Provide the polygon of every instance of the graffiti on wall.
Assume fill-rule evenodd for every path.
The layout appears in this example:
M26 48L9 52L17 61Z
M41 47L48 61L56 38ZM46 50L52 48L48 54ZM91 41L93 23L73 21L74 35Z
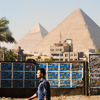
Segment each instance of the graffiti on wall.
M89 57L89 62L90 76L90 88L100 88L100 54L91 54Z

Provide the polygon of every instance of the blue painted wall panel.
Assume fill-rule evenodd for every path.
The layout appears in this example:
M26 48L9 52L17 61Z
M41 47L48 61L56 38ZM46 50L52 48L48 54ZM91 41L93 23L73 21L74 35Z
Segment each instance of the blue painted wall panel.
M25 63L25 71L35 71L35 65L32 63Z
M23 71L23 64L19 63L13 63L13 71Z
M12 72L1 72L1 79L12 79Z
M70 71L70 64L68 63L61 63L60 66L60 71Z
M58 64L48 63L48 71L58 71Z
M13 79L23 79L23 72L13 72Z
M58 79L58 72L48 72L48 79Z
M1 63L1 71L11 71L12 69L12 64L10 63Z
M1 88L11 88L11 80L1 80Z

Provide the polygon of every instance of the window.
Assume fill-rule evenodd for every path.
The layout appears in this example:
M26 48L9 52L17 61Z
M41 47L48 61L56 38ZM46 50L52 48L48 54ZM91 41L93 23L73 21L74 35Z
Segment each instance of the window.
M56 51L59 51L59 49L56 49Z
M60 54L60 56L63 56L63 54Z
M68 61L68 59L65 59L65 61Z
M70 54L70 56L73 56L73 54Z
M68 57L68 54L65 54L65 57Z
M77 60L76 58L75 60Z
M63 61L63 59L60 59L60 61Z
M77 56L77 54L74 54L74 56Z
M54 61L59 61L59 59L54 59Z
M51 49L51 51L54 51L54 49Z
M52 54L52 56L59 56L59 54Z
M62 51L62 49L59 50Z

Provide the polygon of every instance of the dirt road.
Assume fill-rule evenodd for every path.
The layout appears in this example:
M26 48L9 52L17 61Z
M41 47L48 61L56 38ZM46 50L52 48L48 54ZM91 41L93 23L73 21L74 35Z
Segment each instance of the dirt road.
M56 97L55 95L55 97L51 97L51 100L100 100L100 95L94 96L86 96L82 95L79 95L75 96L60 96ZM0 100L27 100L27 98L9 98L11 97L7 98L4 97L0 98ZM37 98L33 100L39 100Z

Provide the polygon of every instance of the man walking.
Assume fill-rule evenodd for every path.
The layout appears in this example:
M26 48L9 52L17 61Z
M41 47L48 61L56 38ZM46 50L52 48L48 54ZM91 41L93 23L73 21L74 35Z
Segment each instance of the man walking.
M37 72L37 78L41 79L40 80L40 81L37 92L27 100L35 99L34 98L38 97L38 100L50 100L50 86L49 82L45 79L45 73L46 75L45 69L41 68L39 68Z

